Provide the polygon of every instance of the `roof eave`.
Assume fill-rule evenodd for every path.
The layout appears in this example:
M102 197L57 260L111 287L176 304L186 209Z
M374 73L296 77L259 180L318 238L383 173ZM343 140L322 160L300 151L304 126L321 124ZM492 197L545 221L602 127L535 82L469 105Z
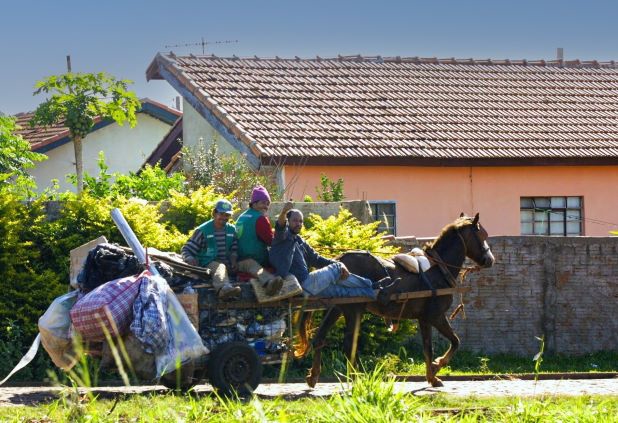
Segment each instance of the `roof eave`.
M430 167L506 167L551 166L618 166L618 157L583 157L561 158L531 158L527 157L515 158L486 158L482 159L442 158L406 157L381 157L377 158L363 157L352 158L348 157L311 157L289 156L261 156L262 165L271 165L332 166L407 166Z
M164 56L160 53L157 54L147 68L146 73L146 81L155 80L163 80L164 78L160 75L159 70L159 64L162 59L164 60Z

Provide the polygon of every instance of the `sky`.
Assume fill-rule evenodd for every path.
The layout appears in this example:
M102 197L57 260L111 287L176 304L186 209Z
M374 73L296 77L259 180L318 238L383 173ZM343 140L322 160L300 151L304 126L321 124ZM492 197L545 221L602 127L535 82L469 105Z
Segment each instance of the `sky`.
M178 54L202 54L202 46L165 47L172 45L233 40L238 43L206 45L206 53L226 57L333 57L339 55L447 57L485 59L556 59L556 47L563 47L565 59L596 60L603 61L618 60L618 27L615 23L618 15L618 1L492 0L356 1L340 0L280 1L260 0L192 1L186 0L164 1L109 0L102 2L83 0L0 0L0 112L11 114L34 110L45 98L33 95L35 82L47 76L66 72L66 56L70 54L73 72L107 72L118 78L134 80L130 88L141 98L147 97L172 107L177 92L165 81L146 81L145 71L157 52L171 50Z

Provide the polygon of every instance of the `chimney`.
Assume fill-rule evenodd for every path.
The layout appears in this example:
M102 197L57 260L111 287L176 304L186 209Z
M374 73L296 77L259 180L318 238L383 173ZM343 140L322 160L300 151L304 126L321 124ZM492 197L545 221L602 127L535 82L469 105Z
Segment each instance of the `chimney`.
M557 48L557 60L562 64L564 61L564 51L562 47L558 47L560 48Z
M180 96L176 96L175 100L176 102L176 109L180 111L181 111L181 98Z

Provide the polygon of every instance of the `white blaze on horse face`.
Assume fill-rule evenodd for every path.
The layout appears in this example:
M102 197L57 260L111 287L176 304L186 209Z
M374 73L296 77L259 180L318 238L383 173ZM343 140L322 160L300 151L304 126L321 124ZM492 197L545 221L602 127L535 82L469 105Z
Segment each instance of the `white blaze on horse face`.
M486 260L485 261L488 267L492 266L495 262L495 258L487 242L488 241L483 241L483 248L485 251Z

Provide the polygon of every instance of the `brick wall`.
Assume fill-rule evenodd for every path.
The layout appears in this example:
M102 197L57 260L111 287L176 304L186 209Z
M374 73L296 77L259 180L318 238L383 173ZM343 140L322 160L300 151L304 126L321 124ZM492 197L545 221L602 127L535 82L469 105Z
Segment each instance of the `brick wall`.
M531 356L539 350L539 342L535 337L545 336L546 352L575 355L604 350L618 351L618 238L563 237L493 237L488 240L496 259L494 267L469 275L466 285L471 285L472 291L464 295L466 320L461 315L452 323L462 342L462 349L492 353L512 353ZM454 307L459 302L456 296Z

